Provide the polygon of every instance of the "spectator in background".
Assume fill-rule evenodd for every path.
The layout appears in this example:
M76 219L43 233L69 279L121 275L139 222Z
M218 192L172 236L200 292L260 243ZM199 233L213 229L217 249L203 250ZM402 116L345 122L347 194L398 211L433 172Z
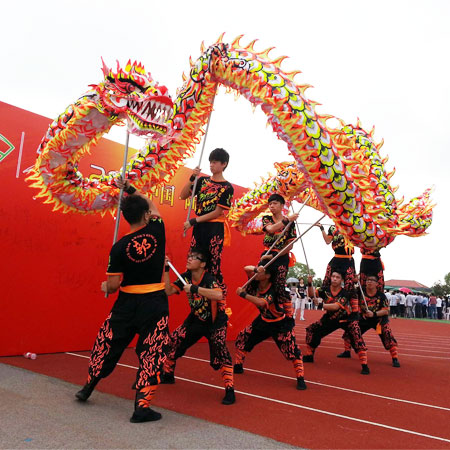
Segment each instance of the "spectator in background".
M429 310L429 317L432 319L437 319L437 299L435 295L431 295L429 298L429 306L428 304Z
M441 297L439 295L436 299L437 318L437 319L442 320L443 318L443 310L442 305L443 307L443 301Z
M414 309L415 297L411 292L409 295L408 293L405 300L406 304L406 317L409 318L414 318Z
M398 291L397 290L396 296L397 294L398 304L398 313L400 317L405 317L406 307L406 298L404 294L402 292Z
M421 294L419 292L416 296L415 301L415 318L422 318L422 302L423 298Z
M422 318L427 318L428 301L429 301L428 297L425 293L422 297Z
M390 314L390 315L392 318L396 318L397 316L397 297L394 291L391 293L387 291L386 294L385 294L389 302Z

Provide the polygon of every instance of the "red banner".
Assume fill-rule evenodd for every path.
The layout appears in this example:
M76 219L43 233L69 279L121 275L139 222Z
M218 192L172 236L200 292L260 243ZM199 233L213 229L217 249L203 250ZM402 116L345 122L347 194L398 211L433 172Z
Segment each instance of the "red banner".
M114 232L114 220L109 214L105 216L52 212L52 207L35 198L37 192L24 181L28 171L34 164L38 146L51 120L25 110L0 102L0 175L2 191L0 202L2 253L1 276L2 284L0 322L0 356L20 354L24 352L46 353L90 349L99 328L111 307L116 295L105 298L100 289L105 273ZM232 229L232 245L224 249L222 269L229 291L227 302L232 311L228 338L232 339L258 313L254 307L235 295L236 288L246 281L242 265L255 263L262 249L261 237L243 237ZM182 238L182 224L186 220L187 203L179 199L179 192L192 171L182 167L169 184L155 192L153 196L166 225L167 251L178 270L184 271L190 236ZM123 145L102 138L79 166L85 176L120 169L123 158ZM172 329L180 324L189 311L186 295L170 296L170 324ZM235 196L241 196L245 189L235 185ZM127 232L127 225L122 220L119 236Z

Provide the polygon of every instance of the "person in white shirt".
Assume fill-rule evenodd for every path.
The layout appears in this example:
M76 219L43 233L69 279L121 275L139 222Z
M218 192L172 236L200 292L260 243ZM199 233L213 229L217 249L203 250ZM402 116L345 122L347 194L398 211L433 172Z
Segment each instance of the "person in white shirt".
M438 321L443 319L443 310L442 306L443 302L441 297L439 295L436 300L437 314Z
M396 318L397 316L397 297L395 293L392 293L386 292L386 294L385 294L389 302L390 311L390 315L392 318Z
M406 299L405 295L401 292L398 291L397 293L398 305L398 313L400 317L405 317L406 309Z
M406 317L409 318L414 318L414 309L415 297L414 295L410 293L411 294L407 294L406 299Z

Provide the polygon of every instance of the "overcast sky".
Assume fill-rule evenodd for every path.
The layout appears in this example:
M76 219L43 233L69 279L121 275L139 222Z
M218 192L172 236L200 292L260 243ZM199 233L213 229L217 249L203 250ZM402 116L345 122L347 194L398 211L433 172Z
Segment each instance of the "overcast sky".
M164 2L142 1L40 1L9 2L2 5L0 100L51 118L55 117L87 90L88 85L102 80L100 56L112 67L117 59L124 66L129 58L141 61L157 81L167 86L173 98L182 83L182 73L189 71L189 55L195 60L200 54L200 44L211 45L222 32L226 32L224 42L230 42L236 35L243 34L242 45L257 38L256 50L276 46L271 56L286 55L290 57L282 66L286 71L301 70L295 82L314 85L305 95L319 103L318 112L333 115L354 124L358 116L366 129L376 126L375 139L384 141L382 156L390 155L387 170L397 169L391 183L399 186L396 196L409 200L434 184L435 214L428 235L417 239L398 237L381 253L386 267L385 278L412 279L430 286L450 271L449 257L450 245L446 237L449 220L450 166L449 146L450 106L449 68L450 36L450 2L445 0L407 1L262 1L178 1ZM234 183L249 186L273 169L273 161L292 160L285 146L266 125L265 115L259 110L253 113L250 103L243 99L236 100L221 88L215 103L207 143L207 151L219 146L230 150L231 162L225 176ZM323 242L318 228L305 235L305 248L311 266L321 278L332 252ZM108 137L119 142L125 138L123 128L112 132ZM320 216L316 211L308 211L299 220L309 222ZM298 261L305 262L300 245L295 251ZM143 144L137 139L131 142L137 149ZM187 165L196 166L198 154Z

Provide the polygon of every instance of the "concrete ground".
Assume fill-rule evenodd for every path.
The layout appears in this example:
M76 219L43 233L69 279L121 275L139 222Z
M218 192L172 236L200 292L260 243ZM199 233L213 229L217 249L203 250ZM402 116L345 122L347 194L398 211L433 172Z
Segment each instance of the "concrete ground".
M74 394L79 390L78 386L56 379L0 363L0 448L7 449L153 449L278 449L297 448L264 437L159 408L154 408L163 414L162 420L153 423L133 424L129 422L133 407L132 401L99 392L86 403L76 402Z

